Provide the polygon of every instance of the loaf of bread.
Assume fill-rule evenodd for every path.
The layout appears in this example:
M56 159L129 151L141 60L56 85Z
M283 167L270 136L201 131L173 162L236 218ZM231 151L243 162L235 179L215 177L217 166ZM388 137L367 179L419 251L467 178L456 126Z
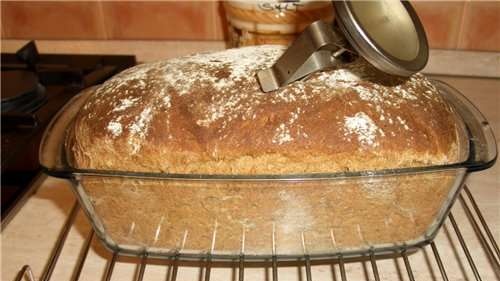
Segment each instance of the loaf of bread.
M76 168L135 172L242 175L326 173L437 165L459 161L463 135L453 110L442 98L435 87L421 73L408 78L393 77L379 72L361 59L335 69L319 72L271 93L262 93L255 77L256 71L271 66L284 50L280 47L260 46L204 54L137 66L121 73L100 86L81 109L68 133L67 152ZM273 253L295 255L304 253L319 254L417 242L431 235L439 224L463 174L455 170L435 172L371 177L340 178L328 180L274 181L185 180L108 177L101 175L80 177L77 193L100 236L110 246L142 253L161 254L177 249L184 253L200 253L237 254L243 251L248 254L267 255Z
M360 59L341 68L316 73L305 79L273 92L263 94L256 79L256 71L271 66L283 51L280 47L262 46L227 50L222 52L197 55L136 66L117 75L99 87L77 116L68 143L75 166L81 168L147 172L213 174L280 174L352 171L421 166L456 162L459 142L458 126L452 108L442 99L434 86L421 73L406 79L383 74Z

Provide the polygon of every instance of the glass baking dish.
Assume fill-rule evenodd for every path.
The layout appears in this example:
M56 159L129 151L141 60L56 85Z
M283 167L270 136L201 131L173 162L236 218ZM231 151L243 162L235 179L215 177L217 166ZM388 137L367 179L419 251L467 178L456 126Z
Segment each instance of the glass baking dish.
M496 142L489 124L479 111L461 94L443 82L433 81L444 98L454 107L464 140L459 145L461 158L457 163L436 166L323 174L277 175L220 175L170 174L78 169L71 166L65 151L66 132L79 109L93 92L93 88L86 90L71 100L54 118L45 133L40 150L40 163L49 175L70 179L77 197L97 235L107 248L121 254L160 257L198 258L210 256L215 259L232 259L244 254L247 259L264 259L274 256L284 259L302 257L321 258L342 255L346 257L362 255L368 253L387 254L397 250L414 248L431 241L448 213L469 172L485 169L493 165L497 156Z

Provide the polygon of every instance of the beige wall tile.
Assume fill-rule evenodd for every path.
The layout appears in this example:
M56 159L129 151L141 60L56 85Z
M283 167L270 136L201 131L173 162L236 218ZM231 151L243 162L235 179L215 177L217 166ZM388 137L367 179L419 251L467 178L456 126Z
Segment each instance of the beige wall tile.
M214 19L215 15L214 2L197 2L186 1L182 2L102 2L103 11L108 37L111 39L182 39L215 40L217 37L214 26L215 21Z
M102 19L98 2L59 2L39 1L35 2L19 1L3 2L1 10L3 31L5 38L51 39L101 39L105 38L105 32L103 28Z
M145 39L166 40L224 40L227 36L227 26L222 1L138 1L134 2L124 1L111 2L89 1L3 1L1 15L1 38L38 39ZM457 48L475 50L500 51L500 2L466 1L446 1L432 2L416 0L412 2L425 28L431 48L453 49Z
M223 40L228 38L227 35L228 37L227 31L228 33L227 24L228 24L226 19L225 12L223 6L222 1L216 1L213 6L214 12L214 20L215 38L219 40Z
M500 2L481 2L474 1L466 3L463 20L463 25L461 37L459 43L458 48L462 49L496 51L500 51Z
M417 1L412 1L412 4L421 20L426 32L429 42L431 48L455 49L458 45L458 41L462 16L465 2L461 2L441 1L437 2Z

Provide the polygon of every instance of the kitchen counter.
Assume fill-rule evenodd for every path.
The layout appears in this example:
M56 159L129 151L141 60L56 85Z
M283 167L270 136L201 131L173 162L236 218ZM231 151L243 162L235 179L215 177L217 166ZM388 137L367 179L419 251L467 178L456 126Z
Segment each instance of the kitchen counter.
M28 264L32 267L37 281L43 271L59 233L75 201L74 197L68 183L63 180L47 177L1 233L2 261L1 280L12 281L23 265ZM500 137L500 79L488 79L442 76L437 78L449 83L462 92L474 102L490 122L496 135ZM488 170L471 175L467 182L483 213L496 239L500 241L500 188L500 164L498 163ZM473 276L448 219L435 240L450 280L473 280ZM80 209L70 231L51 280L69 280L73 273L77 259L90 229L86 218ZM452 211L475 261L483 280L500 280L500 269L495 272L474 232L474 231L458 200ZM80 280L101 280L111 254L94 237L86 262L83 267ZM415 280L441 280L432 251L428 247L409 256ZM381 280L408 280L403 259L387 259L377 262ZM137 269L137 260L133 258L119 258L111 280L133 280ZM347 280L374 280L369 262L361 263L346 263ZM325 264L312 266L312 280L341 280L338 265ZM153 265L146 266L144 280L164 280L169 267L155 260ZM292 266L279 268L279 280L305 280L305 272L303 267ZM245 280L271 280L271 269L255 267L245 269ZM237 269L216 266L212 271L212 280L237 280ZM201 280L199 266L191 265L180 267L177 280Z

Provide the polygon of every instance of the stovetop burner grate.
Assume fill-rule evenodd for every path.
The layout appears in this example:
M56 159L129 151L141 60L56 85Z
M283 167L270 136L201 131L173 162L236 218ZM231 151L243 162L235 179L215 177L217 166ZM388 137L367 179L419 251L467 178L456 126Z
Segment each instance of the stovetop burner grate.
M38 155L39 142L45 127L64 104L83 89L103 82L115 74L136 64L134 55L93 55L71 54L39 54L35 42L31 41L15 53L1 53L1 134L1 213L2 219L7 216L17 200L28 188L28 184L40 170Z
M498 245L475 200L468 187L466 185L459 197L459 201L481 244L497 277L500 277L500 251ZM39 281L50 281L69 232L80 208L77 202L75 202L58 238L42 275ZM368 252L364 258L353 260L344 258L340 255L332 256L330 260L321 260L322 264L328 263L337 265L340 272L340 280L345 281L349 280L349 275L345 268L347 263L369 262L372 270L372 278L377 281L381 280L377 263L381 259L373 254ZM166 260L153 259L143 256L137 262L137 269L133 280L143 280L146 267L153 262L163 264L168 267L165 281L175 281L182 264L181 260L177 256ZM466 240L462 234L461 227L457 223L452 211L450 213L448 219L456 236L460 248L465 256L465 260L459 260L459 264L467 264L469 272L474 276L475 280L483 280L476 262L473 258ZM91 230L78 257L71 280L79 280L84 265L92 242L94 238L94 231ZM245 277L245 269L254 266L255 262L246 261L244 255L240 255L232 262L227 262L223 264L238 272L232 280L244 281ZM442 259L435 241L423 247L432 250L435 264L439 270L440 280L448 281L447 260ZM403 260L408 280L412 281L416 280L414 274L407 249L401 247L400 251L394 253L394 258ZM296 265L305 268L305 280L310 281L315 280L311 269L317 265L318 261L313 261L305 254L301 259L296 261ZM211 281L211 270L215 263L211 260L209 255L207 259L199 260L200 276L199 280ZM285 263L274 257L264 263L260 263L256 266L270 268L273 281L279 280L278 269ZM111 280L120 253L114 252L107 262L107 267L102 280ZM20 271L15 281L23 280L36 281L33 273L29 265L25 265Z

